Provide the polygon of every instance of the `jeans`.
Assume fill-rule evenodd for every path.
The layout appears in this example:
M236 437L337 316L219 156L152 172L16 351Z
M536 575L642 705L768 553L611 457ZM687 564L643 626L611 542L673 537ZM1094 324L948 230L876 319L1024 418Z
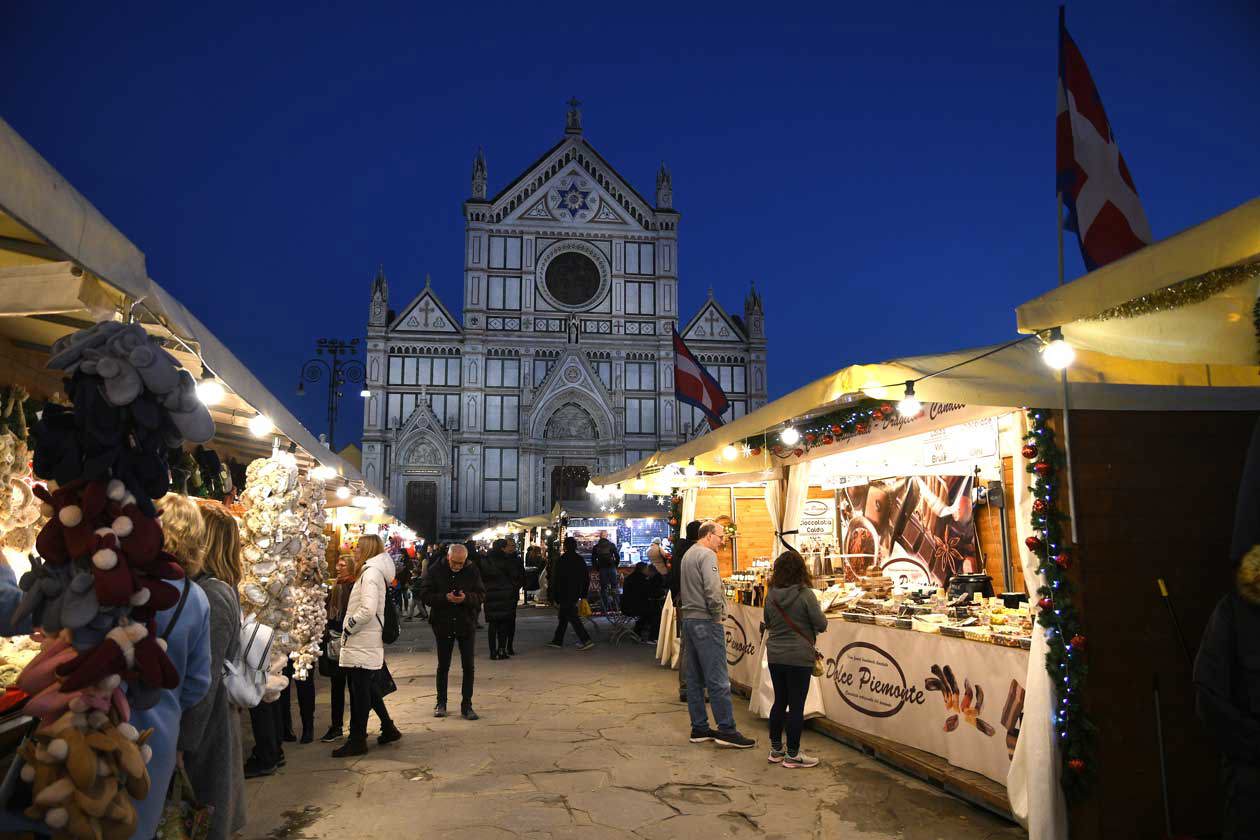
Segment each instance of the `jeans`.
M683 666L686 670L687 699L692 729L708 729L708 720L703 689L707 688L709 700L718 729L727 732L736 730L727 665L725 628L722 622L704 619L681 619L682 632L685 644Z
M770 663L769 670L774 690L774 700L769 716L769 733L772 746L781 745L783 729L787 729L787 752L794 756L798 754L803 726L804 708L813 672L811 667L798 666Z
M254 743L252 758L259 766L271 768L277 766L282 752L281 738L283 725L282 720L283 711L279 700L260 703L249 711Z
M618 608L619 600L619 594L618 590L620 577L617 567L599 569L600 593L602 607L605 614L612 612Z
M342 728L344 721L345 696L347 685L347 679L346 670L337 666L330 677L331 689L331 727L338 730Z
M455 644L458 643L460 653L462 676L462 688L461 697L463 704L471 703L474 685L474 675L475 633L460 637L437 637L438 664L436 678L437 702L445 705L447 701L448 678Z
M375 671L361 668L345 668L349 689L351 710L349 736L350 741L366 741L369 712L374 711L379 719L383 731L391 728L393 724L382 698L376 689L373 679Z
M686 639L682 632L682 623L677 612L677 604L675 601L675 619L674 624L675 634L679 641L679 666L677 670L678 674L680 698L685 699L687 693L686 670L687 649L686 644Z
M580 642L584 643L588 642L590 638L578 615L578 607L576 603L565 605L557 605L558 621L556 631L553 637L553 644L562 645L567 627L572 626Z

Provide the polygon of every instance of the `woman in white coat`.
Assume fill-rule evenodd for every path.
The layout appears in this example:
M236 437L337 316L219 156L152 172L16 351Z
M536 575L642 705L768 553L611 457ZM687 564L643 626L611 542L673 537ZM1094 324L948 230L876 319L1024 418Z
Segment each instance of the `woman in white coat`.
M381 539L375 535L363 535L356 546L357 575L348 603L343 624L343 638L339 661L346 674L351 706L348 740L331 754L335 757L356 756L367 753L367 726L369 711L375 711L383 728L377 742L383 745L399 740L401 734L392 721L374 680L375 675L384 665L384 644L382 639L385 605L389 586L394 576L394 563L385 551Z

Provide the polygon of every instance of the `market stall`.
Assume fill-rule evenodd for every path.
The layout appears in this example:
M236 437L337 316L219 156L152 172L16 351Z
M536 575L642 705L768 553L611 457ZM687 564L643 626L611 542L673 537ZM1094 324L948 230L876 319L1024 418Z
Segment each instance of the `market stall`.
M1111 519L1118 491L1151 481L1150 464L1137 458L1140 443L1168 452L1179 485L1210 498L1235 485L1239 447L1260 408L1256 367L1137 361L1081 350L1068 373L1074 473L1066 471L1063 377L1045 364L1031 341L847 368L655 459L623 470L621 487L640 479L673 492L676 521L728 516L736 534L729 574L728 663L733 681L746 683L754 712L768 704L761 663L759 591L766 566L787 544L799 549L810 565L832 626L818 641L827 663L809 704L816 725L995 810L1010 811L1037 837L1065 837L1066 817L1059 781L1080 803L1097 768L1083 725L1082 695L1056 692L1048 667L1070 691L1081 679L1085 655L1108 643L1150 625L1149 607L1120 598L1140 582L1154 590L1154 573L1088 595L1118 555L1151 563L1150 549L1120 544L1112 536L1124 527ZM1208 423L1220 439L1199 437L1189 447L1173 431ZM1099 618L1093 623L1072 594L1083 587ZM1074 542L1058 520L1075 508L1078 536ZM1092 704L1088 713L1110 726L1117 714ZM1129 429L1139 437L1117 446ZM1194 451L1197 464L1175 449Z

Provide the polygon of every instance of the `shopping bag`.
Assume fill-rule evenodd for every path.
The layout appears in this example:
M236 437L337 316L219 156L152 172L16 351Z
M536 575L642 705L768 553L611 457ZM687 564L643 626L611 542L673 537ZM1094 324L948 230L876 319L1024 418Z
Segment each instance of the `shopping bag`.
M774 701L774 688L770 676L766 654L763 644L758 683L751 687L749 711L764 719L769 717L769 713ZM825 716L820 677L812 676L810 682L804 712L805 719Z
M214 806L200 804L185 770L181 767L177 766L173 775L170 788L163 809L156 835L157 840L204 840L209 834Z
M592 615L592 611L588 599L580 599L578 603L578 614L579 618L590 618Z

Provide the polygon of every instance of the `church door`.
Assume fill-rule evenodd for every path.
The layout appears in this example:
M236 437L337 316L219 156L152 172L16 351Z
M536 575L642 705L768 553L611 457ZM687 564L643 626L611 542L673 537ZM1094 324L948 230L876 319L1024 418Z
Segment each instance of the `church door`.
M551 483L551 498L550 505L554 506L556 502L586 498L586 488L591 478L589 470L586 466L570 466L558 465L552 470Z
M432 481L412 481L407 484L405 523L429 543L435 542L437 538L437 484Z

